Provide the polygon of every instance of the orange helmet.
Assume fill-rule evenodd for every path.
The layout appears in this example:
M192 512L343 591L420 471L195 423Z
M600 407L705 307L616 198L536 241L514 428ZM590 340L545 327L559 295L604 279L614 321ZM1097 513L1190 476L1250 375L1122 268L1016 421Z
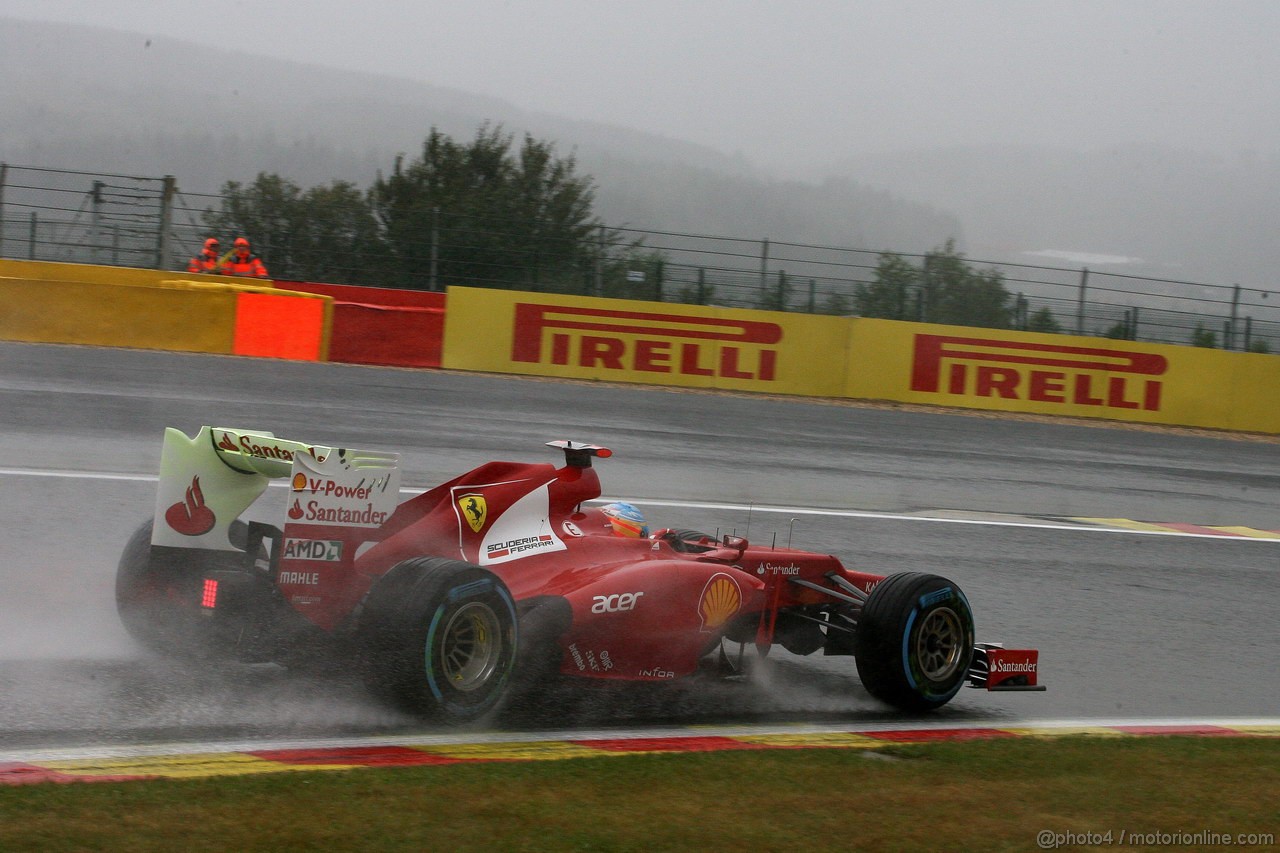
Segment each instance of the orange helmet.
M204 248L207 250L216 250L220 245L217 238L209 237L204 242Z
M243 237L237 237L234 242L236 248L243 247L247 249L250 245L248 240Z

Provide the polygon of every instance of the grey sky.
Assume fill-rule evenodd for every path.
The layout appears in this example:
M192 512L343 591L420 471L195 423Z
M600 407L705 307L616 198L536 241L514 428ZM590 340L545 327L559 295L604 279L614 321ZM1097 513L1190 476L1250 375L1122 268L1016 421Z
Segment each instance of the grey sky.
M1002 142L1094 147L1120 143L1160 143L1222 153L1275 151L1280 128L1280 3L1263 0L1069 0L857 0L609 2L605 0L414 0L282 2L278 0L0 0L0 16L85 23L337 67L389 74L505 98L523 108L635 127L736 152L765 167L800 176L852 152Z

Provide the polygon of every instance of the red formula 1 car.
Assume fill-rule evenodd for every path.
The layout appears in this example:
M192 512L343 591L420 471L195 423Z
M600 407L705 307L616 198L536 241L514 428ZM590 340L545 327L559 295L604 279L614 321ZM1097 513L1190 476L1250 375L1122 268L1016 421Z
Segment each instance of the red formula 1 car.
M276 438L269 433L205 426L193 439L174 429L166 430L155 517L135 534L120 560L116 592L121 620L135 638L156 651L193 657L290 664L348 654L378 693L418 713L453 723L472 721L495 709L523 676L554 673L602 680L669 681L707 670L733 672L745 649L766 654L775 643L796 654L853 655L861 681L872 695L903 710L928 710L947 703L965 683L990 690L1037 690L1037 652L976 643L969 601L955 583L932 574L908 573L884 576L851 570L833 556L681 530L647 531L622 508L588 506L602 494L593 460L612 455L603 447L566 441L548 443L564 453L565 465L492 461L401 503L396 455L339 449ZM272 478L287 480L288 492L281 525L240 519L266 492Z

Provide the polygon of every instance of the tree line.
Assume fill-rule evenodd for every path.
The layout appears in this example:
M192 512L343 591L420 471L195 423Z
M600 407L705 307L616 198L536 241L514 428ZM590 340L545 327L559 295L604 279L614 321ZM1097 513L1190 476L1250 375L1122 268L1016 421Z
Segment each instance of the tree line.
M916 263L897 253L881 252L871 282L857 284L850 302L838 297L836 305L827 304L828 313L852 313L865 317L1005 329L1014 326L1016 301L1005 285L1002 273L994 269L976 269L957 251L953 239L944 245L926 254ZM1050 310L1044 307L1032 313L1020 326L1026 330L1057 333L1063 331Z
M212 234L250 234L257 247L266 249L271 273L276 278L414 289L443 289L444 283L556 292L582 292L593 287L605 294L620 287L627 263L643 251L603 225L593 212L595 186L591 177L578 174L574 158L556 155L553 144L525 135L517 146L514 135L486 123L469 142L459 142L433 128L417 157L398 156L387 175L380 174L367 190L343 180L305 189L277 174L260 173L252 183L226 182L222 188L220 206L203 213L203 224Z
M517 145L514 135L486 123L469 142L459 142L433 128L416 158L401 156L365 190L343 180L305 189L277 174L260 173L252 183L225 182L219 207L204 212L204 224L214 234L251 234L256 246L267 249L270 271L275 278L429 290L449 284L551 292L635 296L635 287L626 280L629 269L655 270L660 281L665 256L604 226L593 210L595 187L592 177L579 174L573 157L558 156L552 143L525 135ZM826 313L994 328L1011 328L1016 306L999 270L973 268L950 241L914 262L894 252L882 252L870 282L857 284L850 295L834 293L817 309ZM786 311L791 301L791 284L782 276L777 287L762 288L756 307ZM1061 331L1048 308L1042 308L1019 325L1032 331ZM713 292L699 286L675 294L680 301L706 302Z

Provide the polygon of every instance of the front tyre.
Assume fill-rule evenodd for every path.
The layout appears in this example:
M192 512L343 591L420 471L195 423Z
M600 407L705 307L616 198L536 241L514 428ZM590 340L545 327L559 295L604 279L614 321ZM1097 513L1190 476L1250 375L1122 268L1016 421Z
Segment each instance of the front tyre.
M514 603L504 583L489 571L467 563L439 558L418 558L398 564L373 587L360 617L367 680L373 690L410 712L452 724L471 723L495 709L507 691L515 661L517 625Z
M866 689L876 698L905 711L924 711L939 707L953 698L965 681L974 649L974 621L968 601L957 584L936 575L921 573L901 573L886 578L873 589L859 615L854 642L854 654L859 675Z

